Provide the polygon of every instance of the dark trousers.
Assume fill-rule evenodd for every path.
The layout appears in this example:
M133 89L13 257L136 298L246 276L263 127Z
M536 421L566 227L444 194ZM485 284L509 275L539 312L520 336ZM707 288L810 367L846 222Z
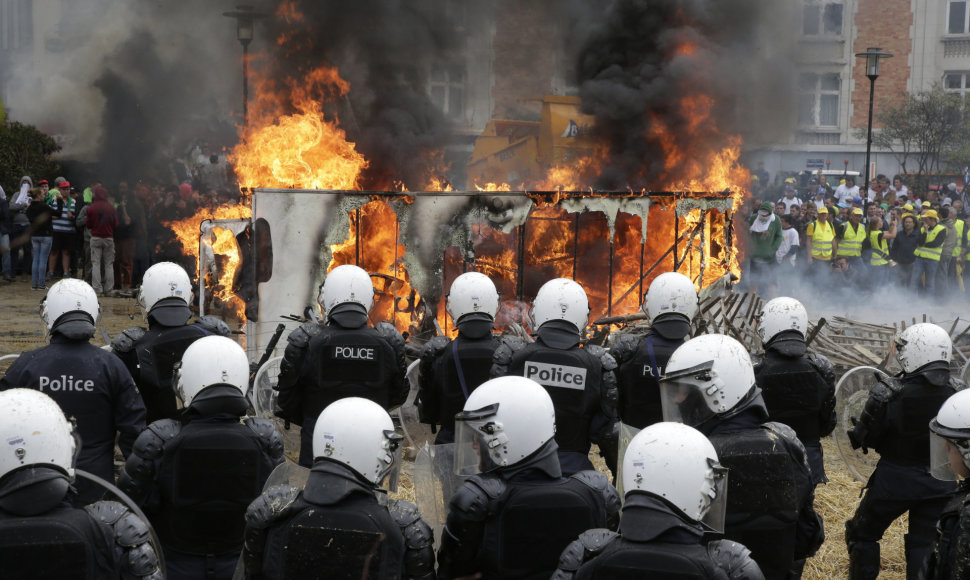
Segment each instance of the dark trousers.
M32 247L30 238L28 225L18 225L14 224L11 229L10 235L12 275L30 275L32 267Z

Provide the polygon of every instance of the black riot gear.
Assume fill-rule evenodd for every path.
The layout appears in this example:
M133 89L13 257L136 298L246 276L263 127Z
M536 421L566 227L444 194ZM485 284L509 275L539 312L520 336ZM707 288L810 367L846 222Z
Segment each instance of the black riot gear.
M339 399L352 396L369 399L388 409L400 405L407 398L408 388L405 378L404 339L394 327L384 322L372 327L366 325L366 316L353 318L358 327L341 326L340 320L347 320L338 316L330 316L331 324L324 327L316 323L306 323L291 333L281 366L278 401L283 418L302 426L300 464L306 466L312 465L312 437L316 419L329 404ZM347 304L348 312L355 312L359 305Z
M288 578L397 578L434 579L433 533L412 503L398 500L379 501L374 485L345 465L326 459L319 459L311 471L304 490L283 486L270 488L254 501L248 510L244 559L247 578L283 579Z
M970 530L967 525L970 521L970 481L962 480L958 493L950 499L943 510L937 525L937 535L936 542L919 577L928 580L953 580L970 577Z
M618 367L616 374L618 386L618 412L620 420L627 425L640 429L663 420L663 416L659 386L659 378L663 375L667 362L675 350L685 342L685 334L679 334L683 328L672 329L668 326L662 325L664 330L676 330L679 338L668 338L653 328L642 338L631 335L621 335L611 349L611 353L617 361ZM684 317L669 315L663 319L678 320Z

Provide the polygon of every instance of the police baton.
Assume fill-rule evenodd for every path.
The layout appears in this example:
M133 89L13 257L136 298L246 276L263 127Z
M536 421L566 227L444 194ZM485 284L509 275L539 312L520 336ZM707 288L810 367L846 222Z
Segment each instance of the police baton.
M810 333L806 339L806 348L811 345L811 344L817 336L823 327L827 324L827 320L824 318L820 318L818 322Z

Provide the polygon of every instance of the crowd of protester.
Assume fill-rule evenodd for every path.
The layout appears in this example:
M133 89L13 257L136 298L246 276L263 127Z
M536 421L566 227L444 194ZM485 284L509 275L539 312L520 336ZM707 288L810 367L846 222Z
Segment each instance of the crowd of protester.
M810 283L822 292L845 289L867 292L886 287L905 289L921 296L943 298L965 290L964 271L968 249L968 235L965 190L955 183L936 189L921 190L907 186L901 176L877 175L864 194L852 175L842 176L834 187L821 172L812 176L807 187L798 187L793 177L773 188L757 185L768 181L754 172L755 195L747 209L747 258L750 288L768 297L792 292L798 284Z
M84 184L73 183L61 176L49 180L44 176L24 176L16 186L5 190L0 183L0 254L3 283L29 279L34 290L43 290L56 278L82 278L103 295L125 294L138 287L147 268L161 261L183 262L181 247L166 223L191 217L201 208L238 203L239 192L224 156L210 155L203 148L194 147L175 166L171 184L148 181L105 183L96 179Z

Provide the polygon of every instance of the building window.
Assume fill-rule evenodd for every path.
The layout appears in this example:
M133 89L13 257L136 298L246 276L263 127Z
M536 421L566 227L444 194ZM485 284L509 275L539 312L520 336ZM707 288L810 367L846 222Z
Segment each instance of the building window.
M841 82L838 74L824 74L806 73L799 76L798 106L798 121L800 126L821 127L837 127L839 119L840 86Z
M33 35L33 19L32 0L0 0L0 51L15 51L27 49L31 46Z
M962 0L960 1L949 1L948 6L947 31L950 34L964 34L968 32L968 1Z
M827 2L816 0L807 0L803 7L803 34L807 36L841 36L843 32L843 2Z
M945 93L957 94L965 98L970 92L970 73L956 72L958 73L945 73L943 85Z
M450 118L459 121L464 119L465 110L466 80L466 65L462 62L449 65L436 65L432 67L429 85L432 102L437 106Z
M467 15L466 0L432 0L431 5L438 25L450 29L453 34L453 45L449 47L448 56L439 60L432 65L429 76L428 89L432 101L447 117L460 124L466 123L466 104L469 93L468 86L468 75L469 57L467 33Z

